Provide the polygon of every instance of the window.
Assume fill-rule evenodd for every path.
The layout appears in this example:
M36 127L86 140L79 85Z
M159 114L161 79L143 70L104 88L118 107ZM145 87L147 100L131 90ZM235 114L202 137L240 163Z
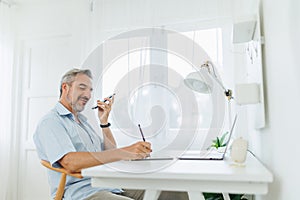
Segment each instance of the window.
M145 129L146 136L151 139L156 140L154 148L162 148L168 145L165 141L172 142L175 137L177 132L181 127L183 119L182 112L183 107L174 88L170 86L174 80L174 74L180 76L178 84L182 84L182 79L190 72L195 71L195 67L188 61L168 50L168 46L171 41L170 35L166 34L161 38L147 36L139 38L142 43L146 44L151 48L137 48L132 51L130 47L136 38L131 38L119 39L121 44L128 44L128 52L114 59L103 73L97 84L95 98L100 99L113 93L116 92L115 103L111 119L112 124L116 127L116 131L120 131L126 134L116 134L116 138L121 137L118 141L125 145L131 140L134 141L141 138L137 129L137 124L141 124ZM180 33L196 44L200 45L210 57L213 62L217 63L217 66L222 66L223 62L222 41L222 31L219 27L213 29L199 30ZM198 102L199 126L202 129L208 129L211 121L211 110L213 109L210 95L206 95L195 93L196 101ZM193 51L193 49L189 49L186 51Z

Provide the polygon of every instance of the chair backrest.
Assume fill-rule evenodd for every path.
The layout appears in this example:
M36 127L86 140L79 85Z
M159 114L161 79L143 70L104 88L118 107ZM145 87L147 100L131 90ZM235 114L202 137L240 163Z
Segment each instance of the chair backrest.
M61 178L58 186L57 189L55 197L55 200L62 200L62 199L64 192L66 180L66 177L67 175L78 178L83 178L80 172L76 173L69 173L66 169L62 168L58 168L52 167L50 163L48 161L42 160L41 159L41 164L47 168L61 173Z

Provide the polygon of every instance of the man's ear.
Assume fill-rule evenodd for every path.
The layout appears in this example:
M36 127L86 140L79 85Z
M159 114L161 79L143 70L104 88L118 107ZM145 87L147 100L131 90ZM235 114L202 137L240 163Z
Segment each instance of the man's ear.
M69 88L70 88L68 84L66 83L62 83L62 93L64 91L68 92Z

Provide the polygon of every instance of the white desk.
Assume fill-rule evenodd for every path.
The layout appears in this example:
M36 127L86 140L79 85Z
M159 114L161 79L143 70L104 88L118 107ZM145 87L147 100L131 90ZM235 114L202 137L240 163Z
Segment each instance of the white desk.
M92 187L115 187L131 189L142 189L146 190L144 200L152 200L157 199L161 190L178 191L188 191L189 197L190 200L204 200L202 192L210 192L228 194L228 193L245 194L266 194L268 191L268 183L273 182L273 176L254 156L248 155L245 167L239 167L231 165L229 161L222 161L178 160L168 167L155 172L138 174L131 173L119 172L111 168L104 165L85 169L82 172L83 176L88 176L92 177ZM143 165L156 164L154 162L163 162L161 161L125 161L131 165L143 167ZM225 199L229 199L229 195L225 195Z

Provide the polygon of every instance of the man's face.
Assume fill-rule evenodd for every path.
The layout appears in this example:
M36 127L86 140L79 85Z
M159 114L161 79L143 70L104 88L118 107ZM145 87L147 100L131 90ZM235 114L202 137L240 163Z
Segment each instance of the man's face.
M66 99L67 101L75 112L80 112L84 110L85 106L91 97L92 90L93 90L92 86L92 82L90 78L87 75L83 74L77 74L74 81L71 85L68 85L69 89L67 91Z

